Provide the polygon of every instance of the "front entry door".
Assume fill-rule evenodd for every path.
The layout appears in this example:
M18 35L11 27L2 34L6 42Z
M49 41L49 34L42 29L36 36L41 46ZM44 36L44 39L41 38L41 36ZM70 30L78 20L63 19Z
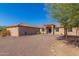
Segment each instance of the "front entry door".
M52 28L47 28L47 32L48 34L52 32Z
M48 33L51 33L52 31L52 29L50 27L48 30Z

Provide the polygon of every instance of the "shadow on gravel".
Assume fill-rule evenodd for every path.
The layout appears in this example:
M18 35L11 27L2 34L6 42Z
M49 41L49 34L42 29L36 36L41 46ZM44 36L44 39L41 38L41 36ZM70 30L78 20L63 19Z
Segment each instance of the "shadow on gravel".
M74 46L79 48L79 37L77 36L68 36L66 40L65 36L60 36L56 38L58 39L56 40L63 40L63 42L67 44L68 46L68 44L73 45L74 45Z

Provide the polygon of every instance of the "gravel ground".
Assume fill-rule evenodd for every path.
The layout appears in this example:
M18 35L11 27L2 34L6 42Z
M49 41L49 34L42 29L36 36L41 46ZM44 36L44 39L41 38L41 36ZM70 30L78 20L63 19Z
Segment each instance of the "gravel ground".
M79 55L79 48L75 48L75 47L71 45L67 45L64 43L62 42L64 41L56 40L56 36L47 34L45 35L41 34L43 35L36 35L28 36L14 37L0 37L0 55L5 56L3 55L8 56L57 56L55 55L60 56L69 56L72 55L70 56L75 55Z

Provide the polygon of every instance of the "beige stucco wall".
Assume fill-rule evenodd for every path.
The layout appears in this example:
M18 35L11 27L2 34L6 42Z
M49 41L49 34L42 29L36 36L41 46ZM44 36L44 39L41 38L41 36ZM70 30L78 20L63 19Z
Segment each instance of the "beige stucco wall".
M64 35L64 28L59 28L59 32L57 32L54 28L54 34L57 35Z
M54 34L54 27L52 25L52 30L51 34Z
M40 32L42 34L47 34L48 33L48 29L46 27L45 25L43 29L45 30L43 31L41 27ZM52 32L49 34L54 34L54 27L52 25L51 28Z
M40 28L40 33L42 34L46 34L47 31L45 25L42 30L42 28ZM43 30L44 28L44 32Z
M40 33L40 29L39 28L35 28L27 27L28 28L24 27L19 27L19 32L20 36L25 35L26 32L28 34L26 35L38 34Z
M68 35L76 35L76 28L72 28L72 32L67 32Z
M10 27L12 28L7 28L5 29L10 31L10 35L13 36L19 36L19 30L18 32L19 28L17 27Z
M54 30L55 35L64 35L64 28L59 28L59 32L56 32L56 30ZM77 36L76 35L76 28L72 28L72 32L67 31L67 35ZM79 36L79 31L78 29L77 35Z
M39 28L27 27L10 27L12 28L7 28L8 31L9 29L11 36L21 36L25 35L25 31L27 34L27 35L38 34L40 33L40 29Z
M42 28L40 28L40 32L41 34L45 34L45 31L42 30Z

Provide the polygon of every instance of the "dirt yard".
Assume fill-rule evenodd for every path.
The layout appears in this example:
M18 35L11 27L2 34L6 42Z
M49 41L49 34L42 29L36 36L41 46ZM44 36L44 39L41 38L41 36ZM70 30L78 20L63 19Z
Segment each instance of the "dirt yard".
M65 43L62 42L64 41L58 40L57 41L56 36L50 35L45 35L41 34L43 35L35 35L29 36L15 37L0 37L0 55L5 56L3 55L10 56L57 56L55 55L60 56L68 56L79 55L79 48L75 48L74 46L65 44Z

